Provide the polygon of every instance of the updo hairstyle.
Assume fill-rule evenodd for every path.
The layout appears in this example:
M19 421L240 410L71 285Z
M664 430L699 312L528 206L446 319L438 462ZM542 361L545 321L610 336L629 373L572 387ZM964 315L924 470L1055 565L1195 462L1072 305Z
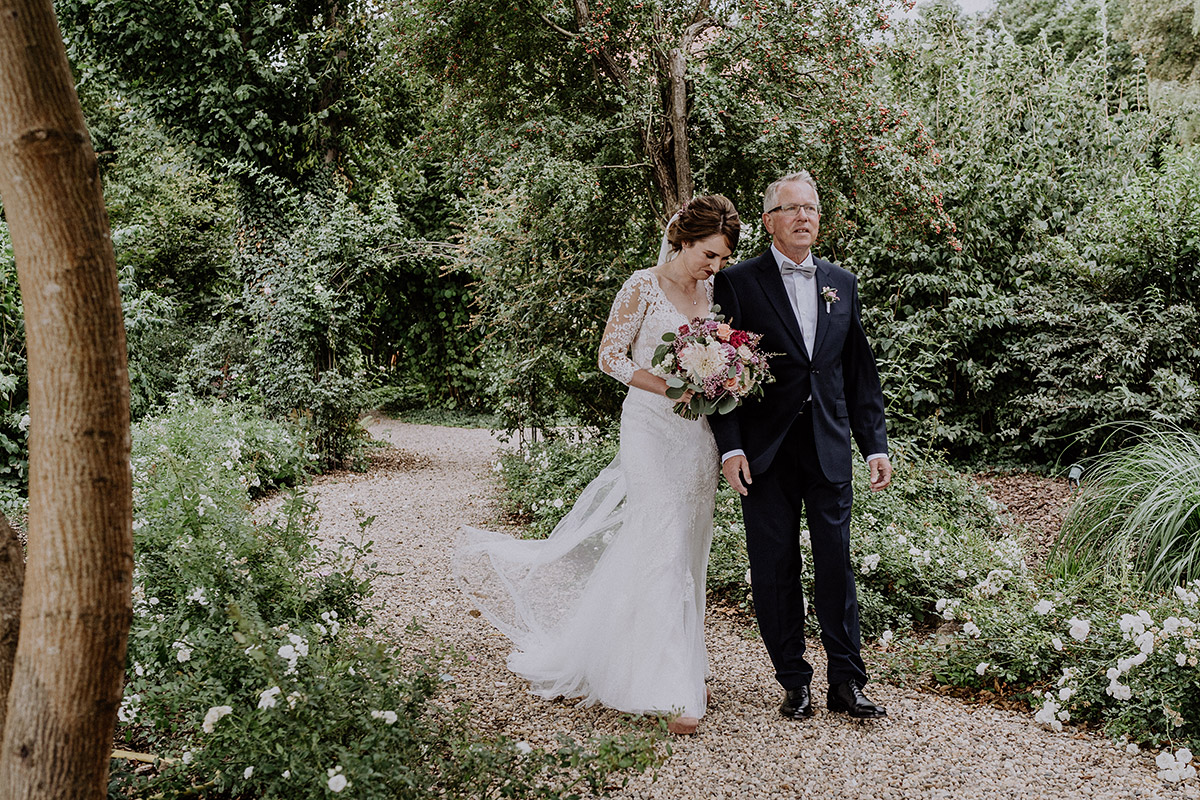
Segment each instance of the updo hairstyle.
M679 252L685 242L695 242L717 234L723 235L730 250L735 250L739 240L741 223L737 210L729 199L719 194L697 196L683 205L678 214L670 224L667 231L667 239L673 251Z

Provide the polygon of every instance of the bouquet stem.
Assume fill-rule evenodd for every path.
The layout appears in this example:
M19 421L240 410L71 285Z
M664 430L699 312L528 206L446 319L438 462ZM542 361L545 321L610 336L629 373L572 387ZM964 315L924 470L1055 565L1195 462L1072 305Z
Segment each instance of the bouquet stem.
M697 420L700 415L694 410L692 408L690 403L676 402L673 409L675 413L684 418L690 420Z

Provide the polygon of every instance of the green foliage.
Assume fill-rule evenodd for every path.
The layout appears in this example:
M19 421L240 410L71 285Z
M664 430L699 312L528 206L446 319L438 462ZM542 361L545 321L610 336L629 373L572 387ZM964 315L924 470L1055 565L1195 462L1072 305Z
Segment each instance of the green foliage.
M363 435L357 420L366 373L361 326L366 312L360 290L368 275L387 268L387 258L374 243L394 238L395 208L383 201L370 213L364 213L340 191L301 196L283 187L278 198L255 207L240 225L234 269L241 282L241 295L226 297L219 327L211 338L192 347L181 383L193 394L237 397L261 403L273 417L300 420L322 465L356 462Z
M888 379L889 408L898 432L977 460L1005 453L1027 462L1055 460L1070 446L1076 454L1098 444L1082 433L1102 422L1151 416L1166 396L1172 409L1193 379L1197 340L1188 326L1195 312L1187 298L1195 274L1194 197L1200 166L1193 158L1172 156L1172 120L1151 111L1142 75L1113 84L1102 52L1065 61L1062 51L1040 40L1025 45L964 22L937 5L910 31L918 57L893 60L891 78L896 89L932 123L943 157L940 178L946 212L957 221L962 251L948 250L934 234L922 240L895 236L882 225L864 228L847 261L863 278L868 325Z
M11 518L23 516L21 498L28 483L28 453L27 434L29 423L28 391L25 346L24 318L11 242L6 224L0 226L0 513Z
M476 796L561 798L609 786L615 769L644 769L658 761L650 740L637 736L598 738L582 744L563 735L557 748L527 752L509 738L485 736L471 728L468 707L449 708L441 697L453 661L436 655L410 663L397 652L397 643L374 627L368 599L378 570L367 535L373 518L361 518L358 538L327 549L316 544L315 506L300 493L288 494L270 511L251 513L250 496L268 485L294 481L304 468L300 440L247 408L191 403L134 427L136 571L126 693L120 712L124 733L165 758L150 777L116 771L112 790L122 796L145 797L184 793L198 785L223 796L311 796L348 789L356 798Z
M415 143L445 153L443 185L465 197L453 215L463 222L454 266L476 281L474 324L483 336L483 370L505 428L550 427L564 414L593 425L615 417L620 388L597 372L595 352L613 295L631 270L652 265L665 214L675 206L677 188L694 179L698 191L721 191L741 206L749 224L742 256L765 243L753 220L763 187L782 172L801 165L814 169L824 188L827 239L837 251L860 220L880 216L899 231L934 223L949 236L952 227L934 198L925 174L934 157L924 125L877 93L870 79L885 49L881 32L890 28L888 2L804 2L783 14L764 6L712 9L621 0L580 13L585 4L478 8L436 0L414 0L403 5L401 56L418 65L438 89L428 131ZM668 54L681 46L687 59L689 167L676 163L667 113ZM683 39L702 28L692 45L680 45Z
M1200 579L1200 435L1174 427L1152 428L1139 426L1132 431L1138 440L1129 446L1097 456L1086 470L1079 499L1073 504L1063 524L1056 552L1067 574L1100 572L1125 582L1141 581L1148 590L1168 591L1175 586Z
M82 67L83 80L116 78L120 90L146 104L209 163L241 162L269 168L280 175L296 177L312 172L346 148L360 119L372 111L350 81L367 73L377 45L372 41L372 18L362 3L340 4L318 0L281 5L247 0L237 0L207 7L141 0L69 0L55 5L73 61Z
M999 594L975 592L948 609L946 631L934 640L909 644L910 655L940 683L1021 695L1042 707L1035 720L1046 728L1059 729L1065 721L1101 724L1111 736L1154 747L1183 744L1195 748L1200 742L1200 628L1200 583L1165 594L1147 592L1119 581L1066 582L1037 573L1016 576Z
M530 443L517 450L503 452L495 466L504 487L501 505L505 513L527 525L526 535L533 539L547 536L567 513L580 493L617 454L618 441L613 432L584 431L565 432L543 441Z

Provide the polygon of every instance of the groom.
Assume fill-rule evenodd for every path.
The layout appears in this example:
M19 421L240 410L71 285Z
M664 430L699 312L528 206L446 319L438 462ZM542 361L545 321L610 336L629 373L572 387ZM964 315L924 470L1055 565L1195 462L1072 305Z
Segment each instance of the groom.
M742 496L755 609L762 636L785 694L780 710L786 718L812 717L810 690L813 669L805 659L804 617L799 536L803 510L811 537L815 577L814 604L828 661L827 708L858 718L882 718L887 712L863 694L867 674L860 652L859 612L849 546L852 438L869 461L871 490L880 491L890 484L892 468L888 458L883 396L874 357L862 328L856 276L829 262L814 258L810 250L819 232L820 202L813 177L802 171L784 176L766 188L762 220L774 243L768 251L716 274L714 300L733 326L762 334L762 351L778 353L770 362L777 382L766 385L764 395L727 415L708 416L721 452L725 478Z

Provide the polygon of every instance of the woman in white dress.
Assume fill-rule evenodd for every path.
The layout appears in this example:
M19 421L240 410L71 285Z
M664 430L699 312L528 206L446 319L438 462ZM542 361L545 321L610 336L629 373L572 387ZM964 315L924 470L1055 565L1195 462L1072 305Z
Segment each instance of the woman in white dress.
M740 221L733 204L721 195L693 198L669 223L658 265L631 274L615 297L599 351L600 369L630 387L622 408L619 454L588 487L546 540L533 541L467 528L455 552L454 569L461 587L479 609L517 647L507 660L511 669L531 683L531 692L547 698L566 696L628 712L667 715L671 733L693 734L707 707L707 655L704 640L705 584L720 460L706 417L690 421L674 413L664 379L648 370L662 335L709 311L712 300L712 275L726 264L739 239Z

